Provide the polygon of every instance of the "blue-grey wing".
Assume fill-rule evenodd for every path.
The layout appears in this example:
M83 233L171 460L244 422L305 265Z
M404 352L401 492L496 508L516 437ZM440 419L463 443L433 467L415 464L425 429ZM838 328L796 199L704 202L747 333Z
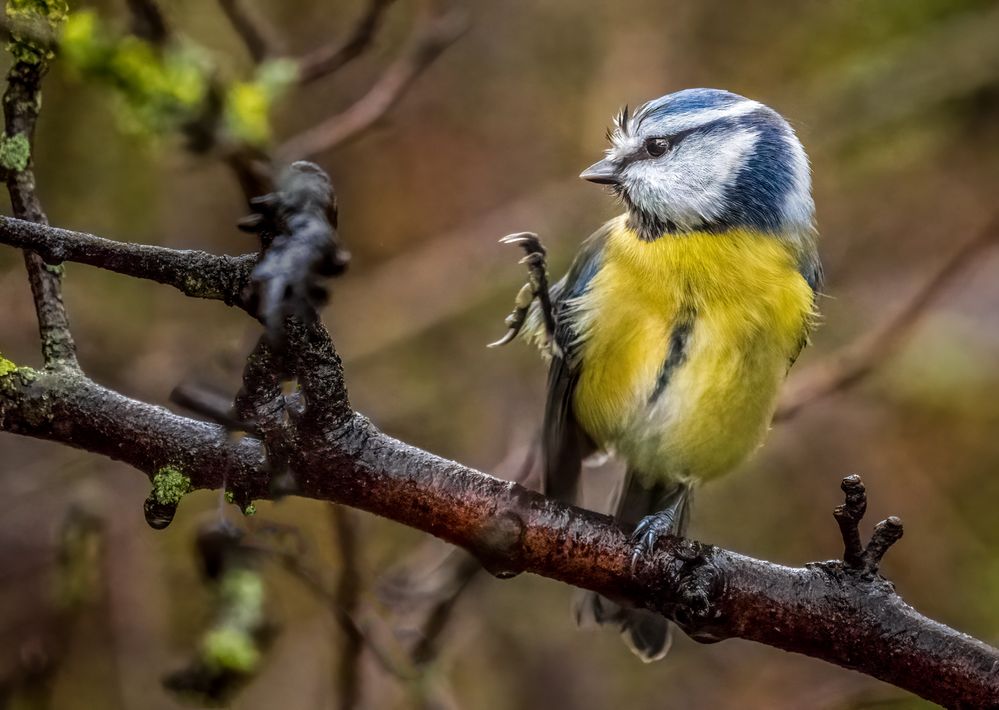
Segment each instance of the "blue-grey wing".
M542 440L544 461L543 493L570 504L575 501L582 460L595 450L595 445L576 420L573 408L573 395L584 363L580 353L579 334L574 325L574 300L586 292L592 279L599 269L608 230L604 228L595 233L584 242L566 276L550 289L556 322L555 341L558 347L550 362Z

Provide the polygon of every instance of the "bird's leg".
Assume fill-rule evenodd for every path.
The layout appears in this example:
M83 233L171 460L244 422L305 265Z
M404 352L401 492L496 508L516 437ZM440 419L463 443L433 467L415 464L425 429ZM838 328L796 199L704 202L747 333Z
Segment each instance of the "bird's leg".
M511 342L519 333L523 327L533 301L538 299L548 342L554 345L555 318L549 290L546 251L535 233L525 232L504 236L499 243L518 245L527 253L519 262L528 266L528 283L521 288L515 300L515 307L505 321L509 329L501 339L489 344L489 347L497 347Z
M662 500L663 508L657 512L641 519L633 531L631 539L634 546L632 558L632 568L634 569L639 559L643 556L652 553L660 540L666 536L681 536L687 525L687 509L690 491L690 484L679 481Z

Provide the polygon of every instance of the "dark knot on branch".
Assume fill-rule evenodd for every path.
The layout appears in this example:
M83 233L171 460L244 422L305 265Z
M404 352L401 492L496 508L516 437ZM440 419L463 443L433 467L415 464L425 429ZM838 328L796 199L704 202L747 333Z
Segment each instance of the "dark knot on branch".
M512 508L490 518L476 537L473 552L484 569L499 579L509 579L521 573L523 564L520 560L520 550L526 526L521 516Z
M337 232L337 207L334 189L326 173L313 163L299 161L292 164L281 178L278 191L250 200L253 213L238 223L241 230L257 234L261 241L262 256L251 276L251 304L256 315L265 325L272 338L279 341L285 317L292 316L311 321L328 297L326 279L344 273L351 256L343 246Z

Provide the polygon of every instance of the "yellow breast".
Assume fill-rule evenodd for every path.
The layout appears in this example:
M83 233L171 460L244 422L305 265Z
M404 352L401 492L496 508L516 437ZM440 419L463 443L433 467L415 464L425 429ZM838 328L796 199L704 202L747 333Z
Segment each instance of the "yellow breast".
M668 236L645 243L626 227L623 216L612 227L599 271L574 313L581 339L582 368L573 403L578 421L597 443L617 450L631 467L650 477L711 478L734 467L761 442L771 418L778 388L807 331L813 312L813 292L797 269L794 256L784 243L772 236L743 230ZM685 319L691 323L682 362L675 367L662 393L653 398L675 325Z

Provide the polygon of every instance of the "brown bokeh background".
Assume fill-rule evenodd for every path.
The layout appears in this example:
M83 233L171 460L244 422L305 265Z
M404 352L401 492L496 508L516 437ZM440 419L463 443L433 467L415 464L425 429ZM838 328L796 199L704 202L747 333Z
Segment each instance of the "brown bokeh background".
M447 51L376 130L318 160L334 178L341 205L341 232L355 256L324 314L345 362L353 404L385 430L409 442L488 471L532 436L543 407L544 367L524 345L488 351L523 277L513 252L495 240L511 230L537 230L550 248L553 272L562 273L579 241L617 209L608 195L574 177L604 149L603 131L616 109L690 86L723 87L770 104L793 122L811 156L827 280L823 325L794 370L801 372L890 318L937 268L999 210L999 3L987 0L774 0L764 3L628 0L469 2L471 30ZM994 644L999 638L999 248L983 253L925 314L904 345L858 387L819 402L774 428L768 444L743 469L699 493L691 535L758 557L794 564L837 556L841 548L832 516L841 476L862 473L871 494L869 521L899 514L907 532L883 566L906 599L927 614ZM52 444L1 436L0 477L5 497L0 532L0 679L31 662L54 635L65 645L50 689L53 708L171 708L180 706L158 680L188 657L209 612L192 551L195 527L221 513L217 494L202 492L186 497L171 528L155 533L142 520L148 481L125 466ZM739 640L704 646L681 637L667 661L643 667L610 632L577 632L569 614L570 589L532 576L501 582L482 575L459 601L431 674L463 708L919 708L913 697L859 674ZM118 239L239 254L254 247L233 225L246 209L237 185L220 161L191 156L174 136L151 140L122 130L106 88L77 82L57 65L46 81L36 155L39 193L53 223ZM98 382L161 405L178 382L207 382L234 392L240 361L257 332L243 314L146 283L69 264L65 291L83 366ZM279 568L266 567L270 612L281 631L258 677L233 701L233 708L332 708L336 692L333 670L342 639L325 605ZM411 2L399 0L373 50L340 74L285 97L274 115L278 135L289 135L355 100L399 49L415 12ZM55 614L57 529L74 505L100 516L107 527L91 604L68 624ZM362 3L257 2L251 5L290 54L300 53L344 32ZM19 253L0 248L0 351L20 364L38 364L36 326ZM360 514L361 582L375 616L384 612L372 591L387 569L425 541L420 534ZM175 26L214 52L228 72L247 71L248 61L217 5L201 0L164 3ZM223 513L253 530L277 521L299 526L330 580L337 572L327 505L289 498L244 521L233 507ZM366 707L413 707L421 693L385 676L368 659L364 665ZM119 3L95 3L108 19L123 17Z

